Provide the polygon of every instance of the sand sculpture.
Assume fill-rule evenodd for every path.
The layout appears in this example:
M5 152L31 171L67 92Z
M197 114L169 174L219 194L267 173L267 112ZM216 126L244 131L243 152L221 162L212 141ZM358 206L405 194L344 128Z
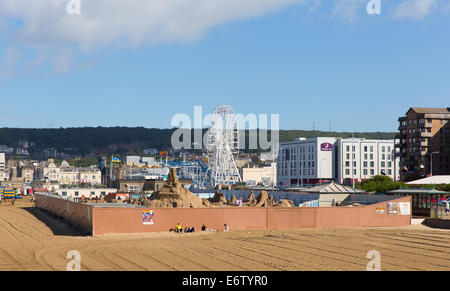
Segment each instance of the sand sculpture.
M256 207L258 207L267 206L268 194L266 190L262 190L260 195L257 197L256 202Z
M227 200L224 195L225 194L220 193L219 190L216 190L215 194L211 201L211 202L218 203L222 203L227 204L228 201Z
M149 207L153 207L158 208L158 207L169 208L193 208L209 206L209 204L206 199L202 199L190 192L188 189L184 188L178 180L175 168L171 168L169 173L168 178L165 183L161 190L152 195L145 205Z
M285 199L280 200L278 203L277 202L275 206L284 207L293 207L294 205L294 204L291 200Z
M254 194L254 193L252 190L251 193L247 201L246 200L246 204L251 205L252 205L256 204L256 200Z
M230 198L230 203L228 204L233 205L237 204L236 203L236 199L237 200L235 196L236 195L232 195L231 200Z

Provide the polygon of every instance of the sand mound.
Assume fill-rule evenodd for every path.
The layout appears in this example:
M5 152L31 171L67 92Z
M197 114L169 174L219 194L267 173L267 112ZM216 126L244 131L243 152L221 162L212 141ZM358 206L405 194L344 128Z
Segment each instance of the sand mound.
M204 207L208 205L208 202L206 202L202 199L195 195L187 189L182 186L177 177L175 168L171 168L168 178L163 187L160 191L154 194L149 198L151 199L144 204L148 207L161 208L177 208Z

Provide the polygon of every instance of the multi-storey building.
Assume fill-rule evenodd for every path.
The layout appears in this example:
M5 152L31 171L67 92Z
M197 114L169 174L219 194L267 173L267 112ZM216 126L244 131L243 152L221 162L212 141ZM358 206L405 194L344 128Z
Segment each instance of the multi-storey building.
M66 166L61 165L60 167L56 166L56 165L52 159L49 159L47 167L43 167L40 169L39 178L42 180L58 181L61 184L66 184L87 183L95 185L100 185L102 182L100 169L94 166L82 168L77 168L68 166L68 164L63 162Z
M370 140L355 138L353 139L338 139L335 144L335 159L334 164L335 170L335 180L340 183L349 184L359 181L367 180L376 175L385 175L390 177L397 182L400 178L400 163L399 159L395 154L395 140Z
M409 180L431 175L446 175L450 174L450 107L446 108L421 108L413 107L408 110L405 116L399 118L399 133L396 137L400 142L396 145L399 149L400 162L402 167L402 180Z
M0 153L0 171L5 171L6 169L6 157L5 153Z
M262 167L250 167L240 168L239 171L243 182L247 183L247 185L255 184L253 185L261 184L265 185L270 186L276 185L276 163L272 163L270 166Z
M299 138L292 142L281 143L277 166L277 174L278 186L287 187L294 185L313 185L330 181L335 181L343 184L347 184L368 179L376 175L385 175L390 177L395 180L399 180L399 160L395 155L395 140L369 140L358 138L353 138L347 139L328 137L319 137L315 138Z

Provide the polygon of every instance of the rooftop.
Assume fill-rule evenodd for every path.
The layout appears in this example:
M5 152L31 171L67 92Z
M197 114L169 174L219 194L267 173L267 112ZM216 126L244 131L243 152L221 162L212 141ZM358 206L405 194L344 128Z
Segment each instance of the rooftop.
M408 182L405 184L412 185L426 185L445 184L450 184L450 175L434 175L436 176L432 176L420 179L413 181Z
M411 107L411 109L415 111L416 113L425 114L450 114L450 107L444 108L433 108L415 107Z

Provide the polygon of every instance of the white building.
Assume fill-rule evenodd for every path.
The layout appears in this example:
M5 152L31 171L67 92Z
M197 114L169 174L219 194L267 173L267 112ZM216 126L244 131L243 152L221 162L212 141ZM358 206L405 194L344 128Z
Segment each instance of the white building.
M61 188L55 191L57 195L68 198L79 198L83 197L87 199L92 198L98 198L101 196L105 196L109 194L110 193L117 193L117 189L113 188L77 188L65 189Z
M337 159L338 163L336 166L336 181L345 184L351 184L354 179L356 182L369 179L376 175L385 175L390 177L396 181L400 180L399 158L395 156L395 140L374 140L356 139L338 139L336 144L338 155Z
M0 182L4 182L9 180L9 173L6 169L6 157L5 153L0 153Z
M39 177L44 180L56 181L60 184L65 184L88 183L94 185L101 185L101 172L98 168L93 166L91 167L83 168L67 167L67 165L63 165L60 167L56 166L51 158L48 163L47 167L41 167Z
M265 167L242 168L239 169L241 177L243 182L247 183L247 185L251 185L262 184L267 186L271 186L276 185L276 163L272 163L271 166Z
M3 171L3 173L6 169L6 157L5 153L0 153L0 171Z
M288 187L292 185L311 185L333 180L334 178L334 173L332 165L333 161L333 146L337 138L326 138L318 137L316 138L298 138L291 142L280 143L277 167L277 177L278 185L284 187Z
M318 137L316 138L299 138L291 142L280 143L280 147L277 166L277 175L278 185L284 187L313 185L330 181L334 181L343 184L348 184L370 178L376 175L384 174L391 177L395 180L399 180L399 161L394 154L394 140L370 140L355 138L346 139L330 137Z

